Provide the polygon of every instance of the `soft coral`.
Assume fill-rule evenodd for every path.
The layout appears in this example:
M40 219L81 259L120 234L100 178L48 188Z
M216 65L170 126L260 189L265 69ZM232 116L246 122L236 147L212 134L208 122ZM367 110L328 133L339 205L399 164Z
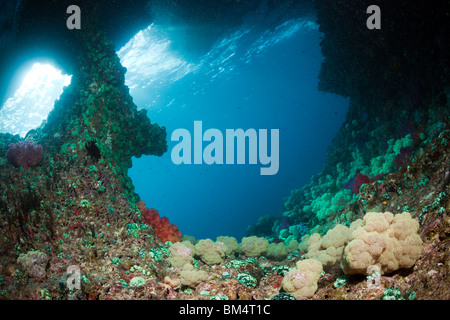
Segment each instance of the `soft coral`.
M9 144L6 157L8 161L20 166L25 170L38 164L42 160L43 156L43 150L42 146L35 143L31 141L20 141L18 142Z
M173 242L177 242L181 241L182 234L181 233L176 225L170 224L169 220L166 216L161 218L158 211L152 208L150 209L146 207L144 202L141 201L138 203L138 207L141 213L142 221L146 224L152 227L155 231L158 237L164 242L170 241Z
M352 190L354 194L358 194L361 186L364 184L370 183L374 181L378 180L382 178L384 174L377 175L376 177L371 178L359 172L356 176L345 184L344 187L345 188Z

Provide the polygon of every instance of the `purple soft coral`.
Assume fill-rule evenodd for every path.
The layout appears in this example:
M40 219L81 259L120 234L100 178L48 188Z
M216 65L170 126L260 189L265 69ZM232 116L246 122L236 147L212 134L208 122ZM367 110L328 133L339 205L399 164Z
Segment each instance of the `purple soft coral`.
M43 157L43 150L42 146L35 143L31 141L20 141L16 143L12 143L8 145L7 156L8 161L22 167L26 170L30 167L33 167L41 161Z

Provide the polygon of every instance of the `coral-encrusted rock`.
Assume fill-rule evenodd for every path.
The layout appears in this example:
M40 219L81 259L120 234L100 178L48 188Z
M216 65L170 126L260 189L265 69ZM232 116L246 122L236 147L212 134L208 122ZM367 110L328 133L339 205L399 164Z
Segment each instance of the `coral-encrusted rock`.
M8 161L22 167L26 170L30 167L37 165L43 158L43 150L42 146L35 143L31 141L20 141L16 143L12 143L8 145L7 156Z
M49 259L45 253L38 251L31 251L26 254L21 254L17 260L17 262L23 269L27 275L33 278L38 279L46 279L46 272L45 268L47 263Z
M167 151L166 128L151 122L145 109L139 110L129 92L129 88L124 83L126 69L121 64L115 50L115 46L107 40L105 34L96 28L96 19L92 18L96 14L86 14L85 19L85 27L78 33L79 49L75 66L79 71L74 74L70 85L65 89L49 114L46 123L42 126L41 131L43 138L42 143L60 152L66 161L79 160L84 156L79 154L88 145L91 158L94 145L94 159L104 158L125 189L127 195L133 197L138 201L131 179L127 175L128 169L132 167L132 157L140 157L144 155L153 155L160 156Z

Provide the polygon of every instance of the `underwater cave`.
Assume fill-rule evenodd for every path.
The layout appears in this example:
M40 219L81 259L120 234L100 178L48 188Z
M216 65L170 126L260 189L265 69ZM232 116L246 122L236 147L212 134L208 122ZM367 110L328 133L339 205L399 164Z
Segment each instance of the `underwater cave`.
M381 16L368 12L369 2L318 0L289 1L189 0L57 1L5 0L0 5L0 189L0 300L45 300L292 300L299 299L394 300L449 299L448 272L450 166L448 142L449 130L448 36L442 27L448 22L449 8L444 1L410 3L380 1ZM381 19L380 29L368 29L367 19ZM80 19L79 28L68 28L67 19ZM71 4L80 7L79 17L66 10ZM268 174L261 174L272 165L277 167ZM78 278L72 283L73 269Z

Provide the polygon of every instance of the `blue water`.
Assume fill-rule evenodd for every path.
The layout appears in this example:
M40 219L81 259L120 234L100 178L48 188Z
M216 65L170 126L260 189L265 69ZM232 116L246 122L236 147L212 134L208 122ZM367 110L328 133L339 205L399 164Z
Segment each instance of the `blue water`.
M194 236L198 239L215 237L223 235L233 236L240 240L246 233L248 225L256 223L262 215L281 215L283 200L293 189L300 188L323 169L327 149L344 120L348 105L348 99L317 91L318 75L322 58L320 51L320 33L314 24L298 21L288 21L277 29L268 31L260 26L255 30L248 26L224 36L210 51L195 61L188 61L182 51L171 51L168 39L154 28L150 33L160 41L152 40L154 51L147 47L146 52L151 52L153 61L159 61L146 76L133 74L133 68L129 67L127 80L136 104L149 110L149 119L167 128L169 150L162 157L146 156L133 160L133 167L128 171L137 191L148 207L155 208L172 223L177 225L182 233ZM178 128L185 128L193 134L193 121L202 121L204 130L215 127L225 133L225 129L279 129L280 137L279 172L269 177L260 175L260 164L228 165L174 165L171 159L171 149L178 143L170 141L171 133Z
M183 44L187 34L193 33L192 26L184 25L171 26L154 24L141 31L124 46L117 49L122 64L127 68L126 81L137 107L147 109L151 121L167 127L168 152L161 157L147 156L133 160L133 167L128 171L137 191L148 207L153 207L177 225L182 233L194 236L198 239L226 235L238 238L245 236L248 225L256 223L259 217L266 215L281 215L283 200L291 191L301 187L323 169L327 149L344 120L348 105L348 99L317 91L318 75L322 58L320 51L321 34L313 18L307 17L283 21L268 28L267 23L276 13L268 16L255 14L247 17L241 25L221 35L207 51L191 50L203 46L201 38L188 45ZM177 143L170 140L173 131L180 128L188 129L193 136L194 121L202 121L204 131L211 128L218 129L225 135L225 129L279 129L279 169L276 175L263 177L260 173L261 164L175 165L171 158L171 151ZM24 136L27 131L38 126L52 108L55 96L68 81L49 66L44 66L49 73L28 74L26 83L5 104L1 110L0 132L18 133ZM24 101L34 101L32 110Z

